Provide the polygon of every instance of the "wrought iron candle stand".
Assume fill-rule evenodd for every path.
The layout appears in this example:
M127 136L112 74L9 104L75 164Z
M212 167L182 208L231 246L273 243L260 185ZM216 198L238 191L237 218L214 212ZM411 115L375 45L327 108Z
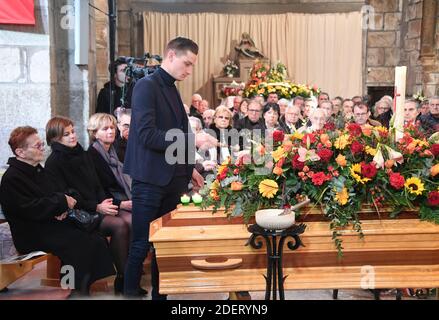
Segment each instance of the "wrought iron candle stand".
M299 235L305 231L306 226L305 224L295 225L283 230L268 230L263 228L256 224L248 226L248 231L252 233L252 234L246 245L250 245L253 249L258 249L262 248L263 244L262 240L255 240L259 237L263 237L265 239L267 252L267 275L264 275L266 282L266 287L265 300L270 300L271 291L273 295L273 300L277 300L277 292L279 289L279 294L280 300L284 300L284 282L287 276L283 277L283 267L282 263L283 247L287 238L292 237L294 241L288 241L287 244L288 248L293 251L297 249L301 246L304 246Z

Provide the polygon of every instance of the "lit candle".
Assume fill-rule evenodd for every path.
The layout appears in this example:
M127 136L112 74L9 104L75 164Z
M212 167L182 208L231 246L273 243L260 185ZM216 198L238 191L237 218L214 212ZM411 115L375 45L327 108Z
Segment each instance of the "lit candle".
M190 203L190 197L188 195L184 194L181 198L181 203L186 206L187 205Z
M196 193L192 196L192 200L195 205L199 205L201 204L203 199L201 195L197 193Z
M406 77L407 69L406 65L401 67L395 67L395 86L394 109L394 122L393 127L395 130L395 141L397 141L403 137L404 115L404 109L406 89Z

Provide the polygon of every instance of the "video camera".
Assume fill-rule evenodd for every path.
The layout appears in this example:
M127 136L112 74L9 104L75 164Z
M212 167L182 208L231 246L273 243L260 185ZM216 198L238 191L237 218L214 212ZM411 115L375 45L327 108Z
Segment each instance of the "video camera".
M151 55L150 53L146 53L142 58L129 57L123 56L118 57L117 61L127 64L125 71L125 76L131 80L125 83L122 92L122 99L121 97L122 106L126 107L129 104L127 100L132 100L130 98L135 84L138 80L146 76L155 72L155 71L160 65L163 59L160 55ZM158 62L158 64L150 65L150 60L154 60Z
M127 64L126 72L126 76L131 78L135 82L140 79L147 75L152 74L159 66L162 61L162 57L158 55L152 55L149 53L145 53L144 57L140 58L122 56L118 58L118 61L122 62ZM149 60L155 60L160 64L153 65L149 65ZM141 65L143 66L138 66Z

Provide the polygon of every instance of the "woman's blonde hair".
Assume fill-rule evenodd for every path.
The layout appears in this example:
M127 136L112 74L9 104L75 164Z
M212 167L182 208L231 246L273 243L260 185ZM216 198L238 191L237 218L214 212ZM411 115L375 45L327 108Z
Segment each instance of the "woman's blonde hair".
M220 105L215 109L214 120L219 114L223 114L225 113L230 116L229 122L229 126L233 126L233 113L225 106Z
M104 126L109 123L113 125L116 130L117 126L117 121L115 117L113 115L105 113L96 113L90 117L89 122L87 128L90 140L92 142L96 141L96 139L95 135L98 130Z

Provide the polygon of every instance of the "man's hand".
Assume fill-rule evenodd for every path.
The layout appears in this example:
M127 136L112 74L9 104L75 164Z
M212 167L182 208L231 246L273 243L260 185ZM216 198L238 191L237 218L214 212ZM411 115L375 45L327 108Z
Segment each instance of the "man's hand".
M199 132L201 133L197 133L195 136L196 147L202 150L206 150L210 148L217 147L218 145L218 140L212 136L205 132Z
M197 192L203 187L204 183L204 179L194 168L192 176L192 182L194 191Z

